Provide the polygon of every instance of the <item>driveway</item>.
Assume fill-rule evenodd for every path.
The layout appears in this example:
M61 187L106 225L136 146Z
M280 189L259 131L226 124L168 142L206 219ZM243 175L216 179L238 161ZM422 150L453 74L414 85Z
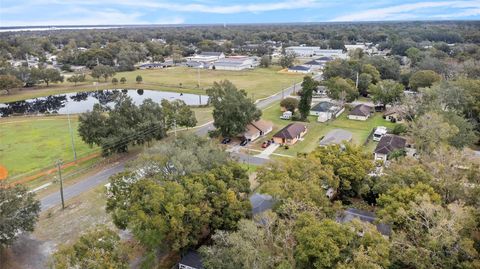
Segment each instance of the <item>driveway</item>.
M266 159L269 159L269 156L281 145L277 144L272 144L269 146L259 154L255 155L255 157Z

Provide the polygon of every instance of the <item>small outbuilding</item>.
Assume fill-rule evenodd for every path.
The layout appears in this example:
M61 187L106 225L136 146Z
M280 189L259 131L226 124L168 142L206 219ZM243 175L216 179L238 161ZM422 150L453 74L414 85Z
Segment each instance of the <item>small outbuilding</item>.
M370 117L373 112L373 108L367 105L362 104L358 104L360 105L355 106L350 113L349 112L348 118L352 120L358 120L365 121Z

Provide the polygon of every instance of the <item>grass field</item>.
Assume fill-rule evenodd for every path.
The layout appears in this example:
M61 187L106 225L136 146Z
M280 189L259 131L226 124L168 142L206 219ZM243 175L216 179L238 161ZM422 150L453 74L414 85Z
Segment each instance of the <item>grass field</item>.
M307 125L308 131L303 140L292 146L287 150L281 147L274 152L274 153L295 156L299 153L309 152L315 149L318 145L320 139L333 129L343 129L351 132L353 137L352 142L359 145L363 145L373 128L380 126L385 126L390 129L394 124L383 119L381 113L375 113L374 116L365 121L361 121L349 120L347 117L349 111L346 110L335 120L324 123L320 123L316 121L316 117L311 116L308 118L310 122L304 123ZM279 102L277 102L263 112L262 118L273 122L275 126L271 135L256 142L254 146L258 149L262 142L271 137L279 130L293 121L281 120L279 117L283 114L280 110ZM371 149L371 145L367 149Z
M9 178L51 166L52 168L56 159L62 159L64 162L73 161L73 153L71 143L71 139L68 127L68 121L66 116L50 116L48 117L13 117L0 119L0 165L6 167L9 173ZM78 135L77 129L78 125L78 116L71 115L71 120L77 157L85 156L99 151L97 147L91 148L85 144ZM198 108L193 108L198 121L198 125L204 124L212 120L212 107L200 107Z
M49 87L39 87L35 89L26 89L15 92L9 95L0 96L0 103L10 102L55 94L80 91L93 91L97 89L126 88L138 88L155 90L170 91L189 93L205 93L205 89L211 87L215 81L219 81L227 79L234 83L238 88L246 90L250 97L257 99L263 98L271 95L297 82L301 81L304 75L294 74L287 74L278 72L280 67L262 68L257 68L253 70L239 71L207 70L201 70L184 67L172 67L174 68L147 70L137 70L129 72L121 72L116 74L115 77L120 80L121 76L127 79L127 84L112 85L109 81L105 82L101 79L97 86L92 83L97 81L87 75L87 81L76 86L68 82L53 84ZM135 79L137 75L141 75L144 83L140 84L135 83ZM199 88L196 86L199 82Z

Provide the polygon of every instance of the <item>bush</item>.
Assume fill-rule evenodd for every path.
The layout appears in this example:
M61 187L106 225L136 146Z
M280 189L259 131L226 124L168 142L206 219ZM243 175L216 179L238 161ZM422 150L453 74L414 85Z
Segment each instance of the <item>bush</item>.
M280 106L284 108L289 111L294 112L295 112L296 108L297 108L299 103L298 99L290 97L287 97L280 102Z
M396 124L392 130L392 133L396 135L399 135L407 132L407 126L403 124L397 124L397 126Z

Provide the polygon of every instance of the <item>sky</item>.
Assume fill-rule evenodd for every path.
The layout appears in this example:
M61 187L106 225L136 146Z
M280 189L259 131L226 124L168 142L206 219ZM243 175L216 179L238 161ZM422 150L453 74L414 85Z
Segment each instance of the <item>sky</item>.
M246 23L319 22L341 22L409 20L480 20L480 0L449 1L445 0L428 1L408 0L338 0L230 0L177 0L173 1L165 0L0 0L0 26L39 26L62 25L119 25L142 24L223 24Z

